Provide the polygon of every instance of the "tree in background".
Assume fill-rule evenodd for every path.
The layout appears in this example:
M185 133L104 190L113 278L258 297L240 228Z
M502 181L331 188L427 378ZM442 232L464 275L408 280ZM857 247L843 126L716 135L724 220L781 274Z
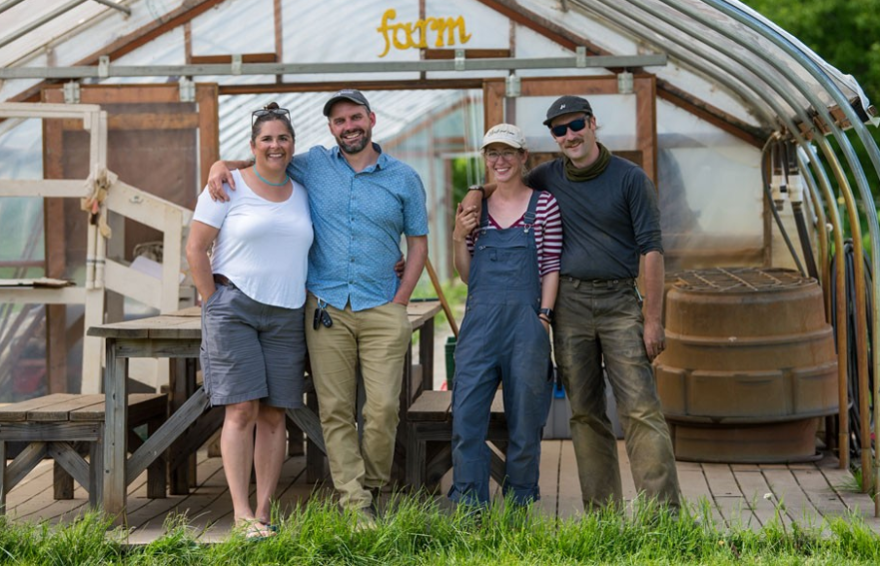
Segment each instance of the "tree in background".
M871 103L880 108L880 35L876 28L876 16L880 11L880 0L742 0L748 5L793 35L841 72L853 75L862 87ZM850 140L864 168L876 201L880 191L880 181L861 143L854 134L850 133ZM872 127L868 129L875 140L880 146L880 129ZM853 176L849 175L851 184L855 187ZM863 225L863 233L867 234L867 227Z
M880 11L880 0L744 0L747 4L767 17L793 35L842 72L852 74L859 82L872 102L879 102L880 92L880 36L876 29L876 16Z

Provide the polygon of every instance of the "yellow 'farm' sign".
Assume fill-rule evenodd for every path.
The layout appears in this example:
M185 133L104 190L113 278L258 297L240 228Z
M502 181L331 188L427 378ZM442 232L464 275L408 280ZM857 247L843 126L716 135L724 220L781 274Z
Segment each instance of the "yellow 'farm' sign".
M376 29L383 36L385 43L385 49L378 57L385 57L393 45L398 50L427 48L429 31L435 33L434 47L439 48L456 45L456 31L459 43L466 44L472 36L466 32L466 26L463 16L442 18L436 18L430 17L412 22L391 23L397 18L396 10L390 8L382 15L382 24ZM444 43L444 33L446 38Z

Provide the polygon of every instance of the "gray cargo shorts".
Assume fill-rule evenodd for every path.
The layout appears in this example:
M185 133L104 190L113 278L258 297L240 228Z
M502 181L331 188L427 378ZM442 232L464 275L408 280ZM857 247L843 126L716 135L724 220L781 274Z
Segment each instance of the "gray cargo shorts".
M267 405L284 408L303 408L303 389L306 349L304 330L304 307L292 309L268 305L255 301L233 285L217 285L217 290L202 307L202 337L200 357L205 389L212 405L226 405L259 399Z

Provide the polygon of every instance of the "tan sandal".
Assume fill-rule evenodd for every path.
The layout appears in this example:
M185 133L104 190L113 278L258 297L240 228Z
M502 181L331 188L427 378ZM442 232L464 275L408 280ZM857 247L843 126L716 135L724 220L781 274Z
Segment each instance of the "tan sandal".
M240 519L235 529L249 541L260 541L277 535L278 534L267 525L255 518L249 519Z

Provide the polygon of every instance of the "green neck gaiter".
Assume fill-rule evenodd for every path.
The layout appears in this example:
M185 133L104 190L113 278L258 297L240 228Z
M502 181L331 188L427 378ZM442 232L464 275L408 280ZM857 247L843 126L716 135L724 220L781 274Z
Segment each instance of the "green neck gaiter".
M591 180L599 176L608 166L611 160L611 152L603 145L597 142L600 152L598 159L593 163L585 168L577 168L568 157L564 158L565 173L568 180L574 182L582 182Z

